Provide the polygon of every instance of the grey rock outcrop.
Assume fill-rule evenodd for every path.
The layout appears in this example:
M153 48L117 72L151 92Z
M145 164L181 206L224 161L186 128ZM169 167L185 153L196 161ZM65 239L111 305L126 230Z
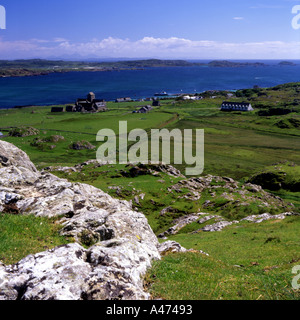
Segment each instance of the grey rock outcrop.
M207 213L200 213L188 215L180 218L174 221L174 225L164 232L158 235L158 237L164 239L168 239L167 237L171 235L177 234L183 227L196 221L197 223L201 225L213 219L214 223L208 224L190 233L207 232L214 232L221 231L225 228L232 225L242 223L240 222L248 221L252 223L260 223L267 220L283 220L289 216L296 216L300 215L296 212L286 212L275 215L267 213L256 215L251 215L244 218L240 220L228 221L223 217L219 215L211 215ZM204 216L201 218L199 217ZM168 241L165 242L168 243Z
M27 154L18 148L11 144L7 142L1 140L0 147L0 168L3 167L13 166L25 168L30 170L34 172L37 172L37 170L33 163L30 160Z
M159 173L162 172L168 174L169 176L176 177L185 177L179 170L172 166L164 163L156 164L144 164L140 163L138 164L128 164L126 170L121 170L121 174L126 177L134 177L142 175L146 175L151 174L149 175L159 176Z
M197 252L207 256L209 256L210 255L201 250L187 249L183 247L178 243L179 242L169 240L162 243L158 246L158 249L161 255L163 256L174 253Z
M214 224L205 226L201 229L202 231L211 232L220 231L224 228L233 224L239 223L239 221L231 221L233 222L227 221L220 221Z
M287 212L279 214L275 215L272 215L268 213L263 213L265 214L247 216L246 218L241 219L241 221L247 221L256 223L260 223L264 221L272 219L277 220L275 219L281 220L285 219L287 216L298 215L297 213L291 212Z
M283 211L288 211L294 208L293 204L285 202L283 199L268 192L263 190L261 186L249 183L245 184L241 184L231 178L209 175L199 177L194 177L187 179L181 180L167 189L171 194L181 194L187 188L190 192L178 197L186 199L190 201L198 201L202 196L203 191L211 195L211 200L206 200L203 205L204 208L216 209L220 206L215 204L214 199L225 199L229 201L223 206L233 205L236 207L244 206L254 202L257 206L279 208ZM217 191L219 191L222 190L222 194L217 195Z
M181 246L178 242L172 241L168 240L170 241L166 241L160 244L158 248L161 255L167 255L168 253L183 252L187 252L187 249Z
M75 242L26 257L14 265L6 266L0 263L0 300L26 300L30 299L41 300L119 299L123 300L138 299L148 299L149 295L144 292L142 277L154 259L160 259L157 239L143 214L132 210L130 202L117 200L100 190L92 186L79 183L71 183L64 179L59 178L47 172L39 173L25 153L7 142L0 141L0 211L5 211L9 205L14 207L18 214L32 214L45 217L61 217L60 222L63 226L61 234L73 237Z
M194 222L198 220L201 215L201 213L196 213L198 214L191 214L180 218L175 221L175 225L174 225L164 232L158 235L159 238L164 238L167 236L177 234L178 232L179 231L187 225Z

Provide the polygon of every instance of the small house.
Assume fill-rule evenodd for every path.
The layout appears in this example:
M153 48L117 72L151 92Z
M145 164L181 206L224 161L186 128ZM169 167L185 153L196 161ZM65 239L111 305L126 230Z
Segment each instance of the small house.
M96 100L95 98L94 103L94 107L96 111L101 112L107 111L106 102L103 100Z
M118 103L121 102L129 102L133 100L129 97L124 97L126 98L119 98L114 101Z
M143 114L150 112L153 108L149 105L145 106L144 106L140 108L137 112L140 113L145 113Z
M152 106L156 107L161 106L160 101L158 100L154 100L152 104Z
M228 111L226 112L235 111L252 111L254 110L251 104L250 103L240 102L231 102L225 101L222 103L221 110L222 111Z

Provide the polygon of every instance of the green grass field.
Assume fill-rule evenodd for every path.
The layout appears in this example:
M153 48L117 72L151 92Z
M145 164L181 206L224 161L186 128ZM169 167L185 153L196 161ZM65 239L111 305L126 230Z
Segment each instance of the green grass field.
M149 290L155 298L178 300L280 300L291 300L300 298L300 292L292 288L291 283L294 276L291 272L293 266L298 265L300 260L300 244L299 240L300 222L299 217L292 217L282 221L270 221L259 224L247 224L236 226L230 226L221 232L201 233L191 235L179 234L169 238L180 243L188 249L202 250L210 255L208 256L195 252L190 252L182 254L171 254L165 257L161 262L157 262L147 275L147 281Z
M52 135L62 135L65 139L64 141L57 143L55 149L41 151L41 150L30 145L37 136L21 137L7 137L5 140L14 144L29 154L32 161L40 168L51 165L59 165L70 166L87 160L96 158L96 149L75 151L69 149L70 144L77 141L85 140L98 147L101 145L96 142L97 131L107 128L114 130L117 136L119 131L119 121L127 121L128 131L136 128L145 129L162 126L173 118L173 114L157 111L150 114L133 114L132 111L138 103L128 103L130 105L114 104L110 111L105 113L91 114L67 113L51 113L51 107L32 107L20 109L0 110L0 127L4 134L10 130L7 127L31 126L40 130L40 138L46 138Z
M3 263L8 264L15 263L30 254L34 254L60 245L67 244L69 241L63 237L58 235L58 232L62 227L56 223L56 220L52 219L36 217L32 215L26 216L20 216L4 214L0 214L0 259Z

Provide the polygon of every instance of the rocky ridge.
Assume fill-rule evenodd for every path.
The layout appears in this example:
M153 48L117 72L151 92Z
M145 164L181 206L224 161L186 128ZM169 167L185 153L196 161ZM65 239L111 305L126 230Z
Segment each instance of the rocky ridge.
M37 216L54 217L62 217L60 221L63 225L62 234L73 237L75 242L26 257L14 265L6 266L0 263L0 300L26 300L30 299L41 300L120 299L128 300L133 299L148 299L149 295L144 292L142 278L154 259L160 259L159 245L156 237L143 214L133 210L129 202L117 200L100 190L89 185L78 183L71 183L64 179L60 179L48 172L39 172L24 152L7 142L0 141L0 212L7 212L13 207L16 214L33 214Z
M168 236L177 234L179 231L189 224L196 222L200 225L212 220L214 222L206 225L191 233L206 232L210 232L221 231L226 227L234 224L238 224L245 221L256 223L260 223L264 221L273 219L276 220L284 220L287 216L298 215L298 213L292 212L286 212L275 215L272 215L268 213L264 213L259 215L251 215L244 218L240 220L229 221L219 215L213 215L206 213L197 213L188 215L180 218L174 221L175 224L167 230L157 236L163 239L167 239Z
M190 192L180 197L193 201L196 201L200 199L204 191L208 192L210 199L204 205L204 207L214 207L214 202L213 200L219 196L231 203L233 203L237 206L246 206L248 205L247 201L257 201L258 206L267 207L273 206L285 209L290 209L294 205L290 203L288 204L279 197L265 191L260 185L249 183L241 184L233 179L228 177L222 177L210 175L207 175L203 177L194 177L182 180L168 189L169 192L178 194L182 193L182 189L188 189ZM220 194L219 191L223 191Z

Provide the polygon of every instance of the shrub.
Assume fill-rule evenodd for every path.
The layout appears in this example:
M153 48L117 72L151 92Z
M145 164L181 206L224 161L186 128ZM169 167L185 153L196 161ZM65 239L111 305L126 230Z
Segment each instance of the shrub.
M82 150L87 149L92 150L90 149L95 149L96 147L89 142L84 140L80 141L74 142L69 146L71 148L69 149L78 150Z
M30 136L37 135L41 132L39 130L33 127L26 127L22 126L18 128L14 128L9 131L9 136L16 137L25 137Z

